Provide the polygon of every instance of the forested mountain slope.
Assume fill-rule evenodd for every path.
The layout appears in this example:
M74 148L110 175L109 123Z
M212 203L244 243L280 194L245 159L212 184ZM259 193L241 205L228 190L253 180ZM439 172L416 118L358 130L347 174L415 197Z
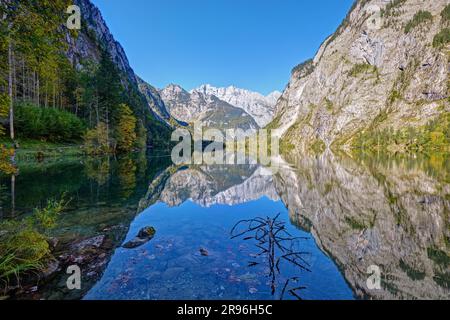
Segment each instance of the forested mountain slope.
M49 2L8 0L1 3L0 7L2 20L0 32L1 42L0 68L2 81L0 84L1 108L0 116L4 134L10 133L12 138L30 138L51 141L80 141L88 129L96 144L104 137L106 149L125 150L138 146L143 147L145 143L156 144L165 140L169 132L168 126L157 119L151 111L146 98L139 90L137 80L123 49L110 32L98 9L88 0L57 0ZM69 30L66 23L70 15L65 12L73 3L81 9L81 30ZM15 119L10 116L9 108L14 110Z

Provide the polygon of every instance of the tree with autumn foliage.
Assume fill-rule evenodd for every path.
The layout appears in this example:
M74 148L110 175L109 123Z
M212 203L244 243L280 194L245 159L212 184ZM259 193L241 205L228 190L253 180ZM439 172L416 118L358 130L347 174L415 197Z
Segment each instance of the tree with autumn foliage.
M137 138L136 131L136 123L137 121L130 107L125 104L119 104L117 112L117 116L115 128L115 138L117 145L117 152L130 152L135 144Z

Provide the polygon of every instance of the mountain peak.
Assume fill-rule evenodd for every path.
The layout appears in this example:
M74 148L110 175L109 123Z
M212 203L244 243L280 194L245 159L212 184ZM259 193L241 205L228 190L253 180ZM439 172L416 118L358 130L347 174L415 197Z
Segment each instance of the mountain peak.
M185 91L180 85L172 83L169 84L164 88L161 90L170 90Z
M234 106L242 109L253 117L260 127L263 127L271 121L275 112L275 105L278 99L281 95L281 93L277 91L265 96L260 93L237 87L233 85L226 87L220 87L222 88L215 87L209 84L204 84L193 90L190 93L199 92L206 95L212 95Z
M172 84L160 91L161 96L171 115L175 118L184 122L191 123L199 120L204 125L212 128L227 129L238 127L245 130L252 129L257 129L258 125L252 116L248 114L241 108L236 107L222 100L216 96L209 93L210 88L206 86L189 92L177 85Z

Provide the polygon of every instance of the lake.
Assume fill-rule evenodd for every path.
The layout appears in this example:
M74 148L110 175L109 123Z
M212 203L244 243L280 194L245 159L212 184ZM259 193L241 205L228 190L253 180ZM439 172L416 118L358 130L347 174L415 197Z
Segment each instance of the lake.
M69 203L48 235L54 243L55 262L51 277L37 287L26 287L14 298L21 299L240 299L244 300L299 299L379 299L450 298L449 246L450 242L450 163L447 155L337 155L327 152L321 156L284 159L278 171L274 173L258 165L220 166L173 166L169 158L140 154L119 158L67 158L21 163L18 177L1 177L0 214L3 220L21 220L32 214L33 208L44 206L46 199L65 197ZM81 290L68 290L66 268L73 264L81 266ZM368 288L373 266L380 271L380 288ZM146 239L138 238L141 230L152 227L155 233Z

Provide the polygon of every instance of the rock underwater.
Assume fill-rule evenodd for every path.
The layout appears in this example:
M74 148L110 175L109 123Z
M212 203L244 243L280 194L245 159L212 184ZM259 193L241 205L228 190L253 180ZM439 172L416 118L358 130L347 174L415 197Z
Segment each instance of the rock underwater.
M129 249L133 249L143 245L144 244L151 240L154 236L156 232L156 230L152 227L143 227L139 232L137 236L123 245L123 248Z

